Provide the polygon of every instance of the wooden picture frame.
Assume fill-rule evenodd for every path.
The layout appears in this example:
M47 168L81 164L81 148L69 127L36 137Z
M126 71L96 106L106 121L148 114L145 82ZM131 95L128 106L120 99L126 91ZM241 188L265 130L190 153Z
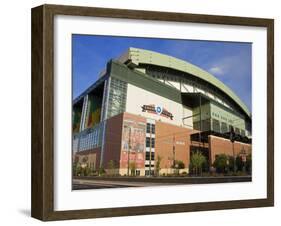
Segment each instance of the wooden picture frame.
M205 15L131 10L69 6L53 5L43 5L32 9L32 118L32 190L31 213L32 217L45 221L58 220L122 216L135 215L172 213L179 212L243 208L273 206L274 204L274 19L269 19L238 17ZM267 198L261 199L191 203L184 203L164 205L144 206L113 208L89 209L81 209L65 211L54 211L54 157L53 148L54 142L53 138L54 128L54 15L86 16L91 17L118 18L163 21L198 23L225 25L233 25L263 27L267 29L267 161Z

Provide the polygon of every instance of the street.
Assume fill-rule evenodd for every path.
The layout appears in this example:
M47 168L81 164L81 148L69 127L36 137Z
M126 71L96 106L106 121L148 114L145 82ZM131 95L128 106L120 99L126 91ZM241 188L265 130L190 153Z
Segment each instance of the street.
M216 183L220 183L243 182L251 182L252 179L251 176L237 176L233 177L188 177L178 178L174 177L168 178L150 178L134 177L136 178L130 177L114 177L110 178L98 177L75 177L73 180L73 187L72 185L73 190L90 189L116 188L135 187L158 186L176 185L189 184L197 184Z
M100 180L74 179L73 182L73 190L90 189L94 189L111 188L115 188L134 187L138 187L153 186L170 185L172 184L166 183L156 183L146 182L126 181L118 181Z

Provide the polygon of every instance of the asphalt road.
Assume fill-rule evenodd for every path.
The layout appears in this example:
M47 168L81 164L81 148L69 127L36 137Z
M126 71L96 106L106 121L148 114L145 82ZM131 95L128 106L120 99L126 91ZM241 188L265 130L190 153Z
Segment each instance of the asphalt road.
M78 179L74 179L73 182L73 190L90 189L112 188L116 188L133 187L137 187L154 186L169 185L169 183L159 183L143 182L139 182L131 181L133 182L127 181L119 181L99 180L92 180Z
M144 179L140 178L98 178L91 177L73 178L73 190L90 189L114 188L136 187L157 186L177 185L182 184L195 184L210 183L245 182L251 182L251 177L235 177L227 177L205 178L201 177L193 178L170 178L166 179L156 178L148 178Z

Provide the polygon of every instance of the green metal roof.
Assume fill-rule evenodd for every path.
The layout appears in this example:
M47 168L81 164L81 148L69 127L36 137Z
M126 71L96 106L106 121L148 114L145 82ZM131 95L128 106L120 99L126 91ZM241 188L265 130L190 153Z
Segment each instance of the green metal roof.
M165 67L170 68L187 73L191 74L213 85L230 97L234 102L238 104L248 117L250 117L250 112L246 105L242 102L240 98L227 86L222 82L208 72L186 61L167 55L152 51L143 49L135 48L130 47L127 52L126 52L118 59L122 62L126 62L127 60L131 60L131 63L136 66L140 64L148 64Z

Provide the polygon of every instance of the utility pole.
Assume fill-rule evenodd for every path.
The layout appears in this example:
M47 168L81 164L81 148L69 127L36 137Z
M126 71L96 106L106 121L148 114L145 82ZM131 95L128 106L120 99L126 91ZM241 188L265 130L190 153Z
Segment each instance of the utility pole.
M232 143L233 158L233 170L235 174L236 171L236 161L234 147L235 138L235 134L233 126L231 126L230 136L230 140Z
M201 93L199 96L199 113L200 111L199 116L200 124L199 139L199 149L201 153L201 143L202 139L201 138L202 124L202 118L201 114L202 116L201 107Z
M128 149L127 154L128 152L127 161L127 176L129 176L130 168L130 164L129 166L130 162L130 156L131 142L131 127L130 126L126 126L126 128L129 128L129 136L128 145Z
M175 157L175 134L173 134L173 161L174 175L176 170L175 165L176 164Z
M151 150L152 136L152 130L151 132L152 128L152 124L149 124L150 128L150 143L149 141L150 144L149 149L150 147L149 152L149 176L151 176Z

